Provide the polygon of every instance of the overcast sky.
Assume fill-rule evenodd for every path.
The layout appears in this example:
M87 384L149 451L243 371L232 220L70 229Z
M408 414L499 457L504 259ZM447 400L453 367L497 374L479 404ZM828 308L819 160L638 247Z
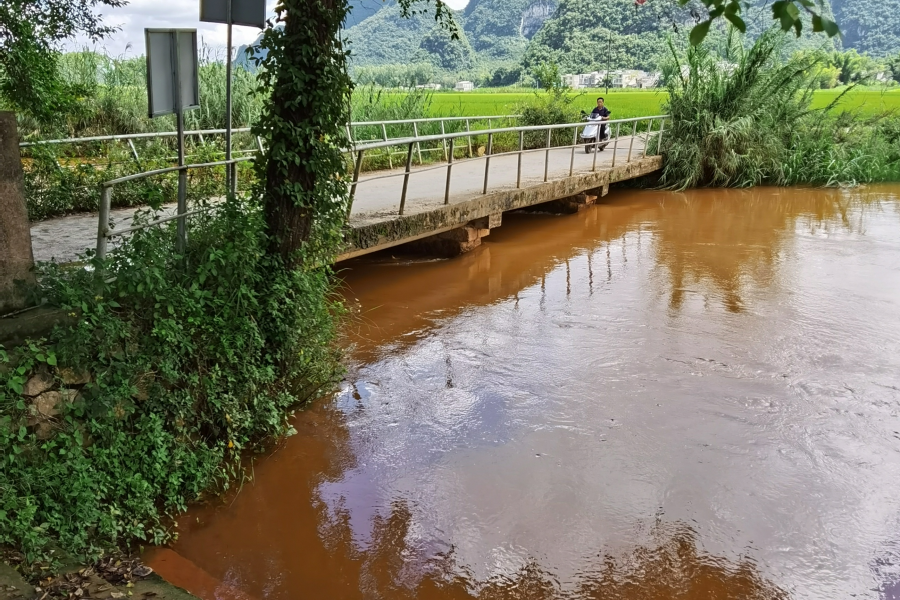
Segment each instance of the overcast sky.
M105 23L120 27L120 31L93 47L114 56L127 55L127 56L144 55L144 28L197 28L199 39L223 53L226 45L226 26L199 22L199 0L129 0L129 4L123 8L113 9L107 8L103 13ZM251 27L234 27L233 32L234 47L252 42L260 31ZM86 40L80 39L67 44L67 49L79 49L88 44ZM469 0L446 0L448 5L457 9L465 6ZM267 0L270 12L274 9L277 0Z

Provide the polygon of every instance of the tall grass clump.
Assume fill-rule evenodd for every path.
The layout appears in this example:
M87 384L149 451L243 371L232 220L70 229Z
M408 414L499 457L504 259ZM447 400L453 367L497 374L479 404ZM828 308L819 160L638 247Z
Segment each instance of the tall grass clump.
M689 47L682 58L671 44L672 56L664 68L669 96L664 109L671 117L671 125L662 139L664 163L660 184L669 190L696 187L745 187L762 184L779 185L837 185L900 180L900 121L891 115L865 116L840 110L841 95L825 108L811 109L819 60L812 52L782 60L783 32L770 30L747 48L736 33L729 37L724 58L714 53L706 46Z
M736 35L729 42L728 53L736 58L736 63L730 64L715 54L705 45L689 47L682 63L672 45L672 58L665 68L669 97L664 109L671 117L671 127L664 137L662 185L667 188L682 189L693 187L747 187L780 178L780 162L790 146L800 122L808 112L812 94L807 75L813 66L811 58L797 58L780 64L779 57L783 34L768 31L745 51Z

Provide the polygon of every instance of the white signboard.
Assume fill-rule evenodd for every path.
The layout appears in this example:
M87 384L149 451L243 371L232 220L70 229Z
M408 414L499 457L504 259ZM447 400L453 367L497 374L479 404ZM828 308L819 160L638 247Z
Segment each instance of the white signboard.
M231 1L231 24L255 27L265 29L266 5L265 0L200 0L200 21L228 24L227 15L227 3Z
M151 118L174 113L178 109L185 110L199 107L199 94L197 40L196 30L176 29L145 29L149 115ZM176 97L180 89L180 98Z

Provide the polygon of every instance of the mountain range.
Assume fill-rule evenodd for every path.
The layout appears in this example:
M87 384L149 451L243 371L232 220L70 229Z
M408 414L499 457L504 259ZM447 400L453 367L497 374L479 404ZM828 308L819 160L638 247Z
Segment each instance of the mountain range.
M350 43L353 66L402 65L418 62L429 62L440 69L459 72L490 71L500 66L520 65L527 68L546 61L555 61L563 72L573 73L612 68L654 69L665 52L669 33L689 30L707 11L698 0L683 7L671 0L649 0L641 6L630 0L471 0L464 10L455 12L454 18L459 28L459 39L451 41L428 12L404 20L395 0L351 0L352 9L344 32ZM842 30L842 39L829 40L820 34L812 34L807 30L799 40L789 42L789 49L815 47L855 49L875 57L886 57L900 53L900 0L882 0L875 4L858 0L825 0L826 10L834 15ZM770 2L762 2L745 9L743 15L752 37L773 25ZM724 28L719 28L711 37L725 37Z
M641 6L630 0L471 0L465 8L453 14L458 28L458 39L452 39L447 31L436 23L433 13L426 10L405 18L396 0L350 0L351 10L345 22L343 35L349 43L352 67L403 66L424 63L444 72L473 76L504 70L528 69L545 62L555 62L563 73L580 73L607 69L631 68L655 70L667 48L669 34L687 31L706 13L702 2L695 0L683 7L671 0L648 0ZM854 49L881 58L900 54L900 0L882 0L875 5L861 0L825 0L825 6L841 27L842 37L829 40L822 35L805 32L801 38L788 42L788 51L801 48ZM770 3L760 2L743 11L749 36L754 37L773 25ZM238 49L236 62L252 70L245 45ZM714 27L709 38L714 41L725 37L724 27Z

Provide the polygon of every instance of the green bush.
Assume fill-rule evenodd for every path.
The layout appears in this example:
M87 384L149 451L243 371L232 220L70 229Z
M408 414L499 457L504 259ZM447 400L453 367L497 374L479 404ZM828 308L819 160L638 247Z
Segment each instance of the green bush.
M780 32L770 32L760 37L749 49L744 49L742 39L736 36L731 41L725 62L704 46L689 48L683 63L672 49L673 58L666 66L669 97L664 109L671 117L661 151L664 161L660 184L669 189L684 189L692 187L745 187L762 184L779 185L813 184L832 185L900 179L899 146L895 133L897 121L885 116L865 118L851 113L835 113L839 97L824 109L810 109L813 92L819 85L816 75L820 58L816 53L796 54L784 63L780 58L784 35Z
M52 264L42 266L43 296L69 313L72 323L57 327L50 339L8 352L0 350L0 542L20 547L31 559L42 556L53 543L75 554L94 555L113 545L164 542L176 534L170 518L207 490L219 491L240 475L241 454L269 438L290 433L286 412L333 383L337 371L336 352L332 343L340 303L330 300L332 285L327 269L285 270L278 260L265 256L261 209L232 199L215 211L192 217L189 244L183 253L173 252L175 226L139 230L104 261L93 259L89 269L68 269ZM62 367L92 373L92 381L63 400L48 432L34 422L28 399L20 395L27 376L41 368L58 375Z

